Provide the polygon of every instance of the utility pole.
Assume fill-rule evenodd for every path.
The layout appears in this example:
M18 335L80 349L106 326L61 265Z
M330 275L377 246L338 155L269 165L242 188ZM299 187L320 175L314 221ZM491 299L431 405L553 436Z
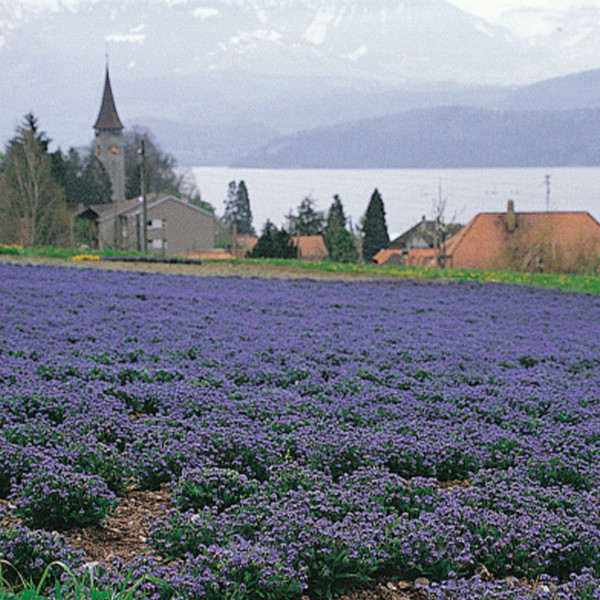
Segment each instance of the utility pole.
M145 137L142 137L141 142L141 148L140 152L141 156L141 175L140 180L142 207L141 247L141 251L144 256L147 252L147 210L146 187L147 166L146 163L146 142Z
M550 176L548 173L545 177L546 193L546 212L549 212L550 204Z

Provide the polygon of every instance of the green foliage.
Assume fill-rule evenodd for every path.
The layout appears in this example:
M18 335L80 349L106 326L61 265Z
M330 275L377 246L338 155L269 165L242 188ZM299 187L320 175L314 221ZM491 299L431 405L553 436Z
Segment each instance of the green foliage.
M329 253L330 259L336 262L349 263L358 261L358 253L353 236L346 228L347 220L340 197L336 194L328 213L326 226L323 235L324 242Z
M227 468L208 467L188 471L182 475L173 493L175 501L181 510L193 509L197 511L207 507L212 507L218 510L223 510L237 503L243 498L250 496L258 490L258 482L249 478L235 470Z
M334 194L333 202L329 209L326 224L326 229L342 227L340 228L346 228L347 222L347 217L346 217L341 199L338 194Z
M131 600L135 599L142 600L154 596L150 590L139 591L144 584L151 583L153 587L167 589L166 583L157 577L147 574L141 576L133 581L133 568L123 575L106 580L104 565L96 566L92 563L86 564L83 569L74 570L62 561L55 560L47 565L41 574L21 570L17 565L11 562L0 560L0 599L5 600ZM99 572L99 577L93 572L96 567Z
M128 467L124 458L121 454L117 453L108 446L99 442L90 447L79 449L77 456L77 466L83 472L99 476L106 484L109 489L117 495L123 495L128 480L132 472Z
M29 247L47 244L67 245L69 241L69 226L70 220L66 204L64 190L56 179L56 175L52 158L48 151L50 140L45 133L39 130L38 119L31 113L26 115L22 124L17 127L15 137L9 141L0 178L0 242L9 244L17 242Z
M0 245L0 254L3 255L20 255L23 253L23 249L21 247L13 245Z
M297 250L293 244L290 236L284 229L278 230L276 226L269 221L267 221L260 237L256 245L249 254L249 258L280 258L289 259L297 257Z
M21 525L16 525L9 528L0 528L0 595L3 588L17 586L26 582L37 581L43 577L49 565L58 560L73 562L81 561L82 553L74 550L67 546L64 537L51 534L47 532L31 530ZM56 571L52 571L51 575L57 575Z
M344 228L338 227L335 227L326 229L323 236L325 244L328 250L331 261L342 263L354 263L358 261L358 251L356 247L354 239L351 233Z
M146 193L159 193L163 192L177 194L181 194L184 183L184 176L178 175L175 170L176 164L175 158L170 154L163 152L150 130L139 126L133 126L125 131L123 138L125 158L126 198L131 198L139 196L141 188L141 176L139 152L143 138L146 140Z
M165 559L170 560L180 558L188 554L197 555L200 547L216 544L219 532L215 528L215 516L208 508L196 513L189 511L185 513L175 510L170 510L164 520L157 521L151 526L149 542L152 548Z
M53 154L55 176L57 180L64 188L68 205L75 206L82 204L86 206L108 203L112 202L112 192L110 178L103 165L97 157L91 152L81 156L75 149L71 148L65 157L59 150Z
M198 206L204 210L212 214L215 214L215 209L213 205L208 202L203 200L200 195L196 195L188 199L190 203Z
M372 195L366 212L363 219L363 259L368 263L372 261L374 256L378 251L389 247L389 236L385 216L385 211L383 201L379 192L376 188Z
M67 467L60 468L47 468L41 465L17 487L13 496L16 500L15 512L27 526L52 530L65 530L75 528L101 525L105 518L115 505L115 496L98 476L78 473Z
M289 230L292 235L304 236L313 235L320 235L323 231L325 219L323 213L315 209L316 202L309 196L304 198L298 208L298 214L294 215L291 211L287 218L289 225Z
M230 181L228 187L227 199L225 201L225 212L221 220L223 224L232 227L236 227L237 235L250 236L255 236L255 231L252 222L252 214L251 212L248 191L244 181L240 181L238 186L235 181Z

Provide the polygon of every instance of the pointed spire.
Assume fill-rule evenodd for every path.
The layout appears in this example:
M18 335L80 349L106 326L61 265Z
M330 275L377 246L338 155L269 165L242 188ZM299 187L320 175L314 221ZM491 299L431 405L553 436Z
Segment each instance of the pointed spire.
M94 126L94 129L98 130L107 129L123 129L124 127L118 115L113 97L109 75L108 64L107 64L104 90L102 102L98 117Z

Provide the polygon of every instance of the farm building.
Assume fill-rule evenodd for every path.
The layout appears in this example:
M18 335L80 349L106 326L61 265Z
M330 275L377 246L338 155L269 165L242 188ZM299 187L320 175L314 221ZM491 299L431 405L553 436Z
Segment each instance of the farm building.
M399 250L406 249L426 249L435 247L440 236L440 225L434 220L427 220L423 215L421 221L399 236L394 239L390 242L389 249ZM448 239L460 231L463 226L459 224L449 224L444 226L444 237Z
M515 213L513 201L509 201L507 211L503 213L480 213L462 230L447 242L446 254L451 256L451 265L456 268L560 271L575 271L600 254L600 224L587 212L533 212Z
M196 205L173 195L152 195L147 198L147 249L168 255L176 255L214 248L215 242L215 218L213 214ZM76 213L76 217L91 220L94 233L94 244L100 250L108 248L127 250L141 250L141 240L142 204L141 199L137 197L126 202L83 207Z
M576 271L595 260L600 253L600 224L587 212L515 212L513 200L509 202L505 213L478 213L470 223L447 241L441 253L445 256L446 266L457 268L492 270L497 269L555 271ZM378 264L400 264L412 266L435 266L437 252L433 249L390 249L381 251L373 257Z

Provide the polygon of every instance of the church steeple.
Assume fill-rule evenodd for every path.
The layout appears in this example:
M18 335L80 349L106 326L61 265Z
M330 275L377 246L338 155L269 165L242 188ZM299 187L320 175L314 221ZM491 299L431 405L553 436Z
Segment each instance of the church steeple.
M108 66L107 65L106 70L104 90L102 101L98 117L94 126L95 130L108 129L123 129L123 125L118 115L112 91L109 74Z
M123 131L124 127L118 115L112 91L108 68L107 64L106 69L104 89L100 110L94 126L95 132L95 141L94 146L96 155L103 165L111 181L112 195L113 202L124 202L126 193Z

